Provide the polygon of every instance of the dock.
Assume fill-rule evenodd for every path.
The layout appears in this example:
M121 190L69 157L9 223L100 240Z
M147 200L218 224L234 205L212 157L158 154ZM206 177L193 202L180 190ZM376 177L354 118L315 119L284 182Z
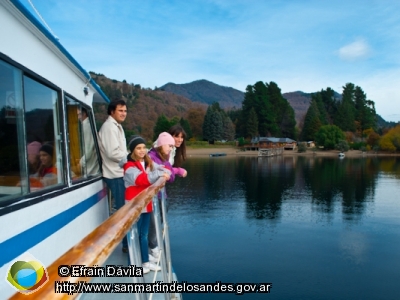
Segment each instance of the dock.
M261 157L268 156L266 157L273 156L282 155L284 150L284 148L259 148L258 152L258 156Z

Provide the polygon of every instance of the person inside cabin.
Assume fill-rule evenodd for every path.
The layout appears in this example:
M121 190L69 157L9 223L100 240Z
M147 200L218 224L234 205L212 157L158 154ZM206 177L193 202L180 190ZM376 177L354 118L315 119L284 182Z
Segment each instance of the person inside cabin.
M40 165L40 159L39 152L42 145L41 143L37 141L33 141L27 145L27 152L28 166L28 170L29 174L33 174L37 173L38 170Z
M83 107L77 111L78 115L78 118L81 122L82 126L82 130L84 141L84 154L81 158L79 162L81 168L86 169L86 175L96 175L99 171L99 165L97 160L97 156L92 131L86 108Z
M131 201L134 197L157 181L160 177L164 177L166 180L170 180L171 173L167 168L152 161L147 152L145 141L141 136L133 136L130 140L128 146L131 152L120 161L119 166L123 168L124 174L123 178L126 189L125 194L125 202ZM150 270L157 271L162 269L152 261L149 261L148 242L148 236L151 213L153 209L152 202L151 200L143 209L137 224L142 262L143 273L148 273Z
M39 150L40 165L37 172L29 177L32 179L36 179L36 181L31 179L31 187L42 188L40 187L45 187L53 185L57 183L57 170L53 162L54 149L52 145L46 143L41 146Z
M125 134L121 124L125 119L127 115L127 108L126 103L123 99L110 102L107 112L109 116L100 129L98 134L99 140L99 145L103 163L103 178L111 192L114 199L114 208L117 209L121 208L125 203L125 189L123 177L124 175L123 169L119 167L118 163L121 159L125 158L128 153L126 143ZM128 252L127 238L125 236L122 243L122 250L124 253Z

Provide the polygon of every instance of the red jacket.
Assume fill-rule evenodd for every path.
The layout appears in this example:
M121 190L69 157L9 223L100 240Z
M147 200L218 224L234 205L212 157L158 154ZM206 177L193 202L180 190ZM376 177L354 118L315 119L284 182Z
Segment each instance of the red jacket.
M126 201L130 201L141 192L151 185L148 178L147 174L144 169L142 165L139 161L129 161L123 166L124 172L124 176L129 168L137 168L137 169L142 172L137 176L135 177L134 182L128 182L132 184L130 184L126 187L125 194L125 199ZM152 201L147 205L142 212L152 212ZM124 178L125 183L127 183L126 179L125 181L125 175Z

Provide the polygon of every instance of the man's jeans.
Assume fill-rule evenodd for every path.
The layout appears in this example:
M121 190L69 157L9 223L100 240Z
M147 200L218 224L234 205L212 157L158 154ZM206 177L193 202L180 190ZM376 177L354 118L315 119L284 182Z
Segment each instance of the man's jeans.
M103 178L109 189L110 189L115 202L114 205L117 210L122 207L125 203L125 189L124 182L122 177L118 178L111 179L102 177ZM127 237L125 236L122 242L123 247L128 247L127 244Z

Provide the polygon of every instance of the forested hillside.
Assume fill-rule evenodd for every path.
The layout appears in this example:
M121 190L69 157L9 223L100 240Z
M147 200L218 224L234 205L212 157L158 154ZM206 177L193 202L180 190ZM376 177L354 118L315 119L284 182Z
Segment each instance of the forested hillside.
M349 83L345 86L341 95L329 88L315 93L304 93L300 91L282 94L278 85L274 82L266 83L260 81L252 85L248 85L245 93L234 89L220 86L205 80L196 81L186 85L168 84L158 89L144 89L138 84L129 83L110 79L101 74L91 73L92 77L111 100L121 98L127 102L129 114L123 125L127 135L139 134L147 139L152 140L156 131L168 124L180 123L185 125L193 140L217 140L222 139L229 140L240 137L249 138L260 135L265 136L288 137L298 140L313 140L320 127L326 125L336 125L347 134L348 141L354 141L364 136L364 132L370 129L380 134L384 133L386 128L396 126L394 122L388 123L376 114L373 101L367 99L365 94L361 88ZM98 130L106 117L107 104L95 105L96 120ZM192 101L194 96L199 102ZM182 95L176 95L177 90Z
M139 134L148 140L152 140L154 127L159 116L163 115L169 119L175 118L179 120L182 118L187 119L188 115L192 117L193 124L189 124L195 128L201 128L207 105L205 104L193 102L184 97L160 90L142 89L139 84L128 84L125 80L122 82L110 79L101 74L90 72L91 76L111 100L121 98L127 102L128 110L128 115L123 125L127 136L134 134ZM107 104L96 104L95 109L95 113L97 129L99 129L104 121L107 117ZM195 124L195 122L201 122L201 124Z

